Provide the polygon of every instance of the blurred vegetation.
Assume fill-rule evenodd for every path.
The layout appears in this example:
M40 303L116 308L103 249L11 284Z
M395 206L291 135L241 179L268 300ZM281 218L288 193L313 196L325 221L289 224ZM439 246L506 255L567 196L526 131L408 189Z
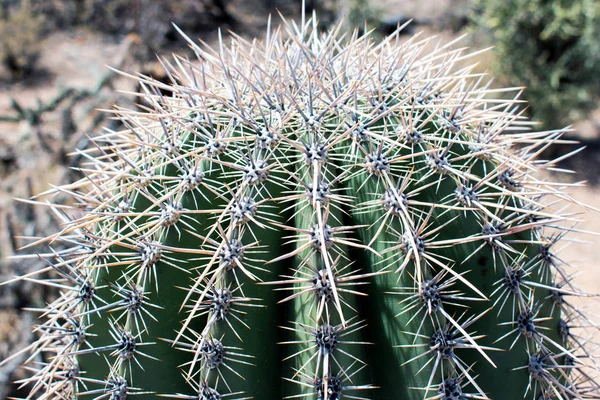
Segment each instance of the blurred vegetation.
M184 31L193 33L222 24L234 25L236 21L226 6L226 0L179 0L175 1L163 0L0 0L0 60L11 72L13 78L21 78L32 71L39 54L41 38L48 33L81 27L113 36L117 38L133 32L139 36L141 45L137 49L140 53L135 56L141 60L153 59L155 54L179 38L171 23L176 22Z
M12 79L20 79L32 73L34 70L41 51L40 43L42 32L43 16L34 14L31 4L29 0L25 0L20 3L19 7L4 7L0 8L0 61L9 73Z
M544 122L546 128L557 129L585 117L587 113L595 108L600 90L600 6L597 0L475 0L473 20L478 30L485 33L486 38L495 48L497 58L495 74L513 85L527 85L525 96L529 101L531 117Z
M341 2L341 5L338 13L340 19L344 17L344 28L350 31L356 28L360 29L363 34L365 25L368 30L376 27L380 25L384 10L372 4L372 2L368 0L346 0Z
M51 30L62 29L78 26L84 26L90 29L112 34L118 34L129 33L139 28L141 24L158 24L170 25L170 22L183 20L184 25L205 24L209 21L224 23L231 23L235 21L226 8L227 0L179 0L175 1L163 0L31 0L36 13L42 14L48 17L46 28ZM18 3L23 0L0 0L0 2L11 3ZM160 10L160 14L150 15L147 10Z
M184 44L171 22L175 23L190 36L212 31L218 26L244 32L253 29L246 23L251 21L256 25L256 20L239 15L239 3L225 0L8 0L0 0L0 11L3 17L0 21L0 41L2 61L14 73L12 78L21 78L31 72L40 52L40 41L44 36L56 31L65 31L82 28L102 33L119 41L123 36L133 33L139 38L134 59L142 62L154 59L156 53L162 53L165 49L172 50L175 43ZM380 24L382 10L373 6L371 0L306 0L306 12L316 11L323 26L337 23L344 17L344 28L351 30L357 27L362 30L366 23L369 29ZM296 14L301 8L302 0L249 0L256 12L266 24L266 15L279 12Z

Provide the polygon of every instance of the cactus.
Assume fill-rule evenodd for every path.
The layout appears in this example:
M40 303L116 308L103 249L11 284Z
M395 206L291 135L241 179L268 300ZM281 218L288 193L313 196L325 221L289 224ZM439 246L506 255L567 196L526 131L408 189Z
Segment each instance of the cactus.
M314 18L296 25L283 19L283 28L269 30L263 43L233 36L228 48L221 37L216 51L187 39L198 60L177 57L162 61L172 83L165 84L143 75L134 76L142 89L139 110L115 109L124 126L122 131L107 131L93 138L94 146L81 154L88 160L82 180L42 194L72 198L68 204L29 200L50 207L63 222L62 230L49 237L32 239L32 244L47 243L48 251L38 255L44 266L19 279L59 288L60 296L40 312L37 341L21 352L29 356L30 398L90 399L167 398L204 400L305 398L316 399L595 399L600 393L592 375L596 365L589 346L574 327L595 326L568 298L584 295L571 284L571 273L555 252L555 244L576 227L577 218L565 205L579 204L561 189L569 185L552 182L539 173L553 169L555 162L537 159L543 150L560 140L565 131L533 132L519 110L520 88L496 89L467 62L474 54L418 36L401 41L401 28L378 44L359 34L345 36L339 27L322 33ZM45 363L32 362L41 353Z

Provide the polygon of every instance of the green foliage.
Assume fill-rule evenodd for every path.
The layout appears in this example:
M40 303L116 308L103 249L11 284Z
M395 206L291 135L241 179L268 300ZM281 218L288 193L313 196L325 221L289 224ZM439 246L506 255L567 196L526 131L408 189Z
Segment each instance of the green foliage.
M346 0L341 2L340 10L339 12L345 20L345 28L349 31L357 27L361 28L361 33L363 30L362 28L366 26L368 30L377 26L380 22L383 14L383 10L372 4L372 2L368 0Z
M20 79L29 74L34 70L40 53L40 45L42 30L43 17L32 13L32 8L29 0L23 0L18 8L10 7L5 8L0 16L0 61L6 68L13 78Z
M473 20L477 28L487 36L487 41L494 46L497 57L496 72L512 85L527 85L526 96L531 106L531 115L544 123L546 127L555 129L572 122L596 107L600 90L600 10L596 0L475 0Z

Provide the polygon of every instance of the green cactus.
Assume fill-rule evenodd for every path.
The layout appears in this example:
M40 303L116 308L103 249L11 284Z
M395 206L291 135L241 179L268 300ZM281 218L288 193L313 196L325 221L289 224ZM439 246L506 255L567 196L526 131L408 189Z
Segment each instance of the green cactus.
M82 154L89 160L81 181L45 192L70 196L73 203L63 205L31 200L49 206L64 222L61 232L33 243L48 243L43 269L21 278L60 288L61 296L42 310L38 341L23 351L30 352L31 398L112 399L165 397L196 400L308 398L323 400L354 399L596 399L600 392L589 371L596 365L584 342L570 327L594 325L566 299L578 294L562 261L553 254L553 247L577 222L564 204L577 203L560 189L568 185L548 181L537 174L555 164L536 159L542 150L559 140L564 131L532 132L517 107L520 89L494 89L465 62L472 54L418 36L402 41L399 30L379 44L356 34L346 38L338 28L321 34L314 19L297 25L284 20L283 29L270 30L263 43L234 36L228 48L221 39L218 51L188 42L199 59L194 61L179 57L163 63L172 82L169 86L142 75L135 77L143 90L141 110L115 110L125 128L95 136L94 146ZM515 91L513 100L494 100L494 93ZM49 279L36 278L40 272L54 272ZM32 362L37 354L44 354L44 364Z

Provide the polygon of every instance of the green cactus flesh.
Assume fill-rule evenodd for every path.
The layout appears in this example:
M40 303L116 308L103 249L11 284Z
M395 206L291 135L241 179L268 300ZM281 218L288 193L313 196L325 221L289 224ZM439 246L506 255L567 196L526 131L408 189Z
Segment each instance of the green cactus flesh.
M570 327L592 325L566 298L581 293L573 288L563 262L552 253L553 245L573 228L576 219L564 206L574 202L558 185L540 176L554 164L536 157L565 132L532 132L517 108L519 89L494 89L464 61L471 57L462 50L417 37L401 41L400 30L378 44L367 37L345 37L336 30L320 34L314 21L301 26L290 24L269 33L265 41L249 43L235 35L229 48L221 40L219 52L189 42L199 60L179 58L164 64L173 82L169 85L138 75L143 95L140 110L116 110L125 128L95 136L82 181L50 191L74 199L66 205L49 205L64 224L60 233L40 240L50 247L41 257L50 278L21 277L60 288L60 297L43 309L36 342L23 351L43 355L45 363L29 362L31 398L111 399L167 397L185 399L446 399L564 399L597 398L599 391L588 370L594 361Z

